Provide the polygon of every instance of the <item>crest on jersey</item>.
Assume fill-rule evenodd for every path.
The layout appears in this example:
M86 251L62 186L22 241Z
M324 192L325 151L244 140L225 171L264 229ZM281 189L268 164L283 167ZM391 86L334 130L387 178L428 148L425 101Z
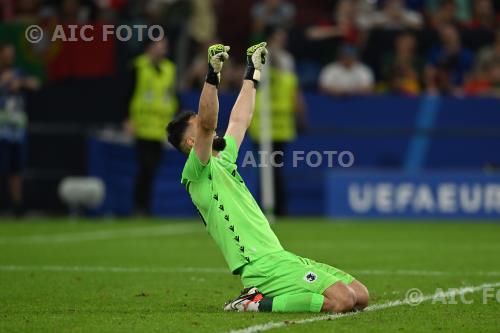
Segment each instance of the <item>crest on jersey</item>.
M304 280L310 283L312 283L317 280L317 275L313 272L309 272L304 276Z

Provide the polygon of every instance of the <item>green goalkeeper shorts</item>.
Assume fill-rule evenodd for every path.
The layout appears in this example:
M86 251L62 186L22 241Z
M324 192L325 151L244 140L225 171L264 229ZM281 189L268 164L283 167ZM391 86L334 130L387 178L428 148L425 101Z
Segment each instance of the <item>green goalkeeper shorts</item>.
M272 297L285 294L293 294L309 292L321 294L330 286L339 281L349 285L356 278L338 269L323 263L319 263L307 258L303 258L287 251L274 252L249 263L243 267L241 277L244 287L257 287L264 295Z

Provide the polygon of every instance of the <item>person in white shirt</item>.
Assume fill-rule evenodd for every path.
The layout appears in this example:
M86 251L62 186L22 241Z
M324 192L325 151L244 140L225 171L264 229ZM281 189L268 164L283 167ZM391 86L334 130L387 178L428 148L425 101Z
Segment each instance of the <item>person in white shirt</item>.
M324 67L320 73L319 82L320 91L327 94L339 96L348 95L370 94L373 90L374 82L374 78L372 70L367 66L358 61L357 50L352 46L348 45L344 45L341 49L339 61L331 63Z
M403 0L386 0L382 10L365 13L358 18L358 25L364 30L376 29L376 28L392 30L401 30L410 29L418 30L422 28L423 24L423 20L420 13L407 9Z

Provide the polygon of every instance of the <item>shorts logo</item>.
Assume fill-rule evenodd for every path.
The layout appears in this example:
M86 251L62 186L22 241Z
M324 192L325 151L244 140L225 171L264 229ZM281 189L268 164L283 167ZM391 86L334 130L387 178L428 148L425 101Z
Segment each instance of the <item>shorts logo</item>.
M316 274L312 272L308 272L304 277L304 280L310 283L312 283L317 280L317 276Z

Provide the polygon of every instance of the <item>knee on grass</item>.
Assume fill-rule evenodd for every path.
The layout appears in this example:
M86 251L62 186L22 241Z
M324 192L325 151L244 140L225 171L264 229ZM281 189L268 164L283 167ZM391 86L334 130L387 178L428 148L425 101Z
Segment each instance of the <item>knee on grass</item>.
M369 292L366 286L359 282L359 281L356 280L347 286L350 288L354 291L356 299L355 309L357 310L361 310L367 307L369 302Z
M338 282L328 288L324 293L324 302L322 310L329 312L341 313L348 312L354 309L356 304L356 296L353 290L343 283L342 282Z

